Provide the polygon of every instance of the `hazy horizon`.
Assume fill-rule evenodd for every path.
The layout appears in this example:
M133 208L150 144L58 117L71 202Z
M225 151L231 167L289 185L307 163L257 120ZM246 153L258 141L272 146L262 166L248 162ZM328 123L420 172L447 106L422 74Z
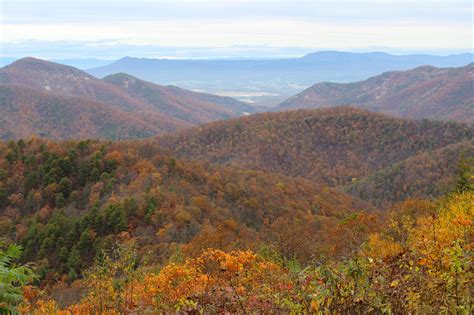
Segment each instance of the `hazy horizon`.
M474 51L457 50L451 51L412 51L393 52L380 50L355 50L351 51L341 50L324 49L322 50L309 50L306 52L290 54L290 53L285 54L280 52L274 53L258 52L252 55L240 55L237 53L226 55L216 55L196 54L188 56L172 55L145 56L137 55L131 55L125 54L120 57L114 58L97 57L89 56L69 57L59 55L55 57L33 55L26 55L4 56L0 55L0 60L2 59L12 61L30 57L50 61L91 61L114 62L125 58L144 59L180 60L260 60L296 59L301 58L309 54L328 52L340 53L359 54L382 53L397 56L421 55L432 56L452 56L469 54L474 55Z
M224 58L274 58L297 57L313 52L330 50L356 52L380 51L395 54L423 54L446 55L472 52L472 6L470 1L462 0L400 1L380 0L304 1L276 0L244 1L230 0L180 0L176 1L84 0L77 1L41 0L5 0L0 3L1 20L0 39L0 57L18 57L31 56L46 59L68 59L87 58L114 60L127 56L150 58L189 59Z

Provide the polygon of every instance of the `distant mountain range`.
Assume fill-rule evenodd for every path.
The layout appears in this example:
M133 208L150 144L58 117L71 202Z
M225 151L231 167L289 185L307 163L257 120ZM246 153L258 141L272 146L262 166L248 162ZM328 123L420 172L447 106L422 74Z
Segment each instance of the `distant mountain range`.
M23 137L34 134L57 139L87 137L115 139L140 138L216 120L229 118L253 112L253 107L230 98L188 91L172 86L160 86L122 74L111 76L102 81L76 68L32 58L24 58L0 69L0 109L4 123L0 127L0 138L5 139Z
M344 105L355 106L372 111L385 113L406 118L425 119L451 120L465 122L474 122L474 62L466 66L455 68L438 68L431 66L423 66L407 71L395 71L387 72L364 81L343 84L326 82L316 84L291 98L279 105L278 109L314 108L329 107Z
M271 60L175 60L136 58L126 57L107 65L90 69L86 71L97 77L103 77L116 73L127 73L141 79L160 84L171 84L190 89L201 90L215 94L232 95L241 100L250 100L259 104L268 105L280 103L285 96L290 96L318 82L324 81L335 82L352 82L366 79L386 71L410 69L422 65L431 65L439 67L458 67L467 65L473 61L473 54L464 54L445 56L421 55L393 55L385 53L354 53L330 51L311 53L301 58Z

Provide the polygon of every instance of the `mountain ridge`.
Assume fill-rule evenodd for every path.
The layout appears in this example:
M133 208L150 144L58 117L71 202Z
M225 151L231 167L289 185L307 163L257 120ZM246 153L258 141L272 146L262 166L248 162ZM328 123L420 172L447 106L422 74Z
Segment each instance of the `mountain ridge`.
M0 69L0 85L13 87L13 89L24 88L21 92L22 100L18 106L25 109L27 99L24 94L34 90L41 93L42 103L47 98L44 93L50 94L49 102L66 105L70 109L70 101L75 102L76 106L92 110L95 103L95 110L101 111L107 108L115 113L111 116L119 119L121 125L129 114L131 121L136 121L139 128L149 130L144 133L131 133L137 135L150 136L165 132L172 131L220 119L224 119L246 114L243 110L254 111L253 107L228 97L222 97L189 91L175 87L163 87L128 76L125 81L138 82L136 90L132 91L116 80L112 83L105 80L98 79L89 74L76 68L34 58L24 58ZM130 138L117 131L117 135L109 135L111 139ZM58 139L69 138L73 136L59 133L53 138ZM91 130L90 136L104 135L96 130ZM26 136L23 132L12 130L11 134ZM29 130L34 134L34 124L29 124ZM38 105L34 99L30 98L32 107ZM54 129L54 121L52 120L47 124ZM68 97L72 99L65 102L64 97ZM79 132L84 137L87 133ZM8 93L4 88L1 92ZM66 116L73 120L73 116ZM21 128L13 125L12 128ZM33 122L35 117L30 117ZM121 78L117 74L115 78ZM4 137L8 132L4 131ZM111 77L107 80L113 81ZM96 123L92 125L99 127ZM80 112L85 115L84 111Z
M427 150L431 150L474 137L474 128L463 124L426 121L416 121L390 117L386 115L348 107L340 107L309 110L298 110L258 114L225 121L219 121L155 138L159 145L177 155L183 157L191 157L213 163L234 165L244 169L249 168L281 173L290 176L299 176L322 182L331 186L337 186L346 184L357 178L365 176L372 172Z
M427 119L455 120L469 123L474 122L474 95L473 91L474 69L474 62L466 66L455 68L439 68L427 65L404 71L389 71L363 81L351 83L338 83L324 82L318 83L285 101L278 106L277 110L301 108L317 108L347 105L406 118Z

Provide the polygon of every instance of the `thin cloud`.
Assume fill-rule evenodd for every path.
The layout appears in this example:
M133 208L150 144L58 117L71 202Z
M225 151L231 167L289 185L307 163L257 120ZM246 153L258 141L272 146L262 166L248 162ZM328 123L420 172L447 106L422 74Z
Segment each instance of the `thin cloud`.
M305 21L298 21L287 19L236 19L230 20L182 20L112 24L104 23L88 24L84 25L79 23L57 24L6 24L2 26L4 33L3 42L14 42L22 40L45 40L54 41L72 39L83 41L97 42L109 38L115 38L121 44L148 45L157 44L173 46L211 46L222 47L236 45L257 45L313 47L358 48L376 45L398 48L404 47L419 48L462 48L470 45L473 33L461 23L422 23L409 21L400 23L324 23Z
M59 43L74 42L93 56L103 47L156 47L200 47L215 48L234 47L238 45L251 46L317 48L325 47L333 49L348 50L365 49L369 47L386 47L393 50L471 50L473 40L472 23L472 3L464 0L397 1L381 0L308 1L280 0L246 1L228 0L129 1L87 0L66 1L52 0L1 0L1 27L0 34L1 54L6 55L5 48L8 44L10 51L15 44L26 48L26 43L34 41Z

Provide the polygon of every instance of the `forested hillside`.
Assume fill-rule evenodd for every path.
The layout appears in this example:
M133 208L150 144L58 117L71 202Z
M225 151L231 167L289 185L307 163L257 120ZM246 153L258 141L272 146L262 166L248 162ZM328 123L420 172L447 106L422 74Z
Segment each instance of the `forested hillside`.
M113 143L84 141L56 143L37 139L0 144L0 235L24 246L24 261L35 261L43 282L52 283L62 278L72 280L82 276L83 270L91 265L100 249L109 249L123 237L133 239L139 247L139 253L154 262L163 262L174 255L193 256L208 247L227 250L242 249L256 249L263 243L272 246L284 257L309 261L316 256L327 257L337 256L341 250L328 243L327 239L340 220L359 212L370 216L375 210L371 205L344 193L303 180L256 171L241 171L226 167L212 167L202 163L180 160L158 153L157 147L135 142Z
M406 71L397 71L387 72L364 81L342 84L325 82L316 84L279 105L279 110L302 108L316 108L348 105L362 108L367 110L389 114L406 118L446 120L474 123L474 95L473 91L474 73L473 74L474 64L472 63L466 66L457 68L438 68L431 66L424 66Z
M89 99L108 103L127 111L151 109L147 105L135 100L115 86L94 77L74 67L66 66L43 60L32 58L24 58L0 69L0 83L7 85L15 85L30 88L35 90L57 94L65 96L84 97Z
M263 114L212 124L178 134L150 140L115 142L93 140L57 142L35 138L0 143L0 272L9 276L0 278L6 293L0 292L0 309L34 314L180 312L289 313L348 312L438 313L453 310L470 313L473 276L472 267L473 167L468 163L458 168L460 152L471 155L473 127L452 123L403 120L349 108ZM334 185L349 181L353 186L347 191L383 206L384 210L318 181ZM302 157L312 172L294 173ZM437 200L407 198L431 195L445 195ZM415 187L406 191L399 177ZM446 180L455 182L449 190L443 191ZM279 151L293 153L279 160ZM247 163L253 159L256 164L238 164L237 159ZM271 170L264 165L288 167ZM384 184L392 175L396 181ZM233 154L226 158L224 149ZM172 150L182 156L169 155ZM351 179L357 173L361 179Z
M256 111L252 106L230 98L189 91L170 86L160 86L125 75L110 76L105 80L98 79L78 69L33 58L24 58L0 69L0 105L1 117L6 123L0 126L2 130L1 139L17 139L34 135L46 136L52 139L91 138L121 139L142 138L188 127L216 120L235 117ZM105 121L101 126L100 121Z
M290 111L275 113L264 113L227 121L221 121L157 138L156 142L162 147L179 156L206 161L217 164L232 165L241 168L248 168L302 177L333 186L344 185L420 153L433 150L474 137L474 128L467 125L427 121L413 121L394 118L357 109L341 108Z
M473 186L458 186L458 192L435 202L420 200L409 200L392 209L385 223L374 229L364 221L357 218L340 223L331 240L332 243L357 239L362 245L343 259L313 262L303 265L294 260L287 260L269 249L261 249L257 254L250 251L234 251L226 252L214 249L205 250L194 258L174 260L162 268L152 264L137 255L135 242L127 238L112 252L102 254L81 282L72 287L58 287L59 296L77 296L74 302L65 303L64 299L59 302L30 288L19 310L39 314L102 313L108 314L153 312L160 313L299 313L303 314L334 313L449 313L454 311L463 314L469 314L472 309L472 284L474 280L472 266L472 248L474 208Z
M17 139L34 135L54 139L73 139L88 138L111 139L115 140L124 139L149 137L164 132L172 131L185 125L182 121L157 113L151 113L147 115L126 111L110 104L79 97L69 97L33 90L25 87L0 85L0 140Z
M395 163L347 185L343 189L349 193L377 205L386 205L391 203L405 200L409 198L434 198L439 196L448 191L452 190L455 186L459 171L474 166L474 141L465 141L446 146L439 149L418 154L400 162Z
M139 100L157 109L158 111L194 124L199 124L210 121L229 118L246 113L252 113L255 109L249 105L228 97L223 97L202 93L198 93L172 86L162 86L158 85L138 79L126 74L115 74L104 78L103 80L119 87L134 99Z

